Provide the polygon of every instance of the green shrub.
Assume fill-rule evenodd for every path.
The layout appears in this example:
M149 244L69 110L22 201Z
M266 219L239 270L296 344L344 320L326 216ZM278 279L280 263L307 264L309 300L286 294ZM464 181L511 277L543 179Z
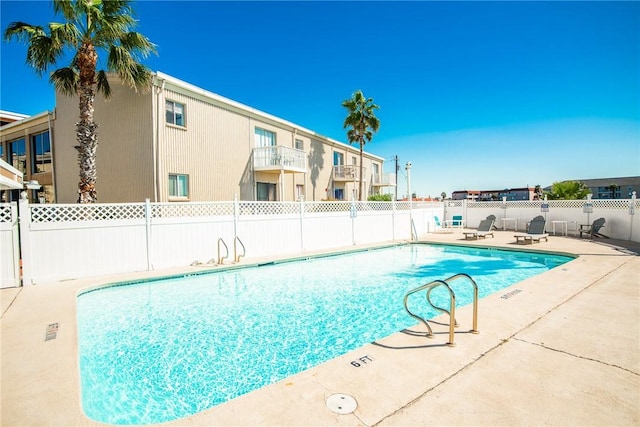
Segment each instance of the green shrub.
M392 201L392 196L389 194L373 194L375 195L370 195L367 200L370 201Z

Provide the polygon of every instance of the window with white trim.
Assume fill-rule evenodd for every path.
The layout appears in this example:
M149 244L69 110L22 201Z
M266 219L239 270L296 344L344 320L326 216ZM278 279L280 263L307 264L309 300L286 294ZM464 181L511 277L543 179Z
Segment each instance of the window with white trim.
M167 99L165 103L166 117L166 123L185 127L185 108L184 104L183 104L168 100Z
M169 197L174 198L189 198L188 175L182 174L169 174Z
M260 128L256 127L255 130L255 147L267 147L276 145L276 133Z
M300 150L304 150L304 147L303 140L297 139L295 139L295 148Z
M52 170L52 156L49 132L47 131L31 136L31 153L32 173L51 172Z

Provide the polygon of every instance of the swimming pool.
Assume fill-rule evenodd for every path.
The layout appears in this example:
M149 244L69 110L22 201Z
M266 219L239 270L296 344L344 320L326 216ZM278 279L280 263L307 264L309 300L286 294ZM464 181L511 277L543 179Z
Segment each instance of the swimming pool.
M414 287L461 272L471 275L478 284L481 298L510 285L558 266L572 258L556 255L436 245L405 245L391 248L327 257L105 288L83 293L78 298L78 326L82 403L86 415L95 420L115 424L148 424L178 419L201 411L287 377L415 324L415 320L405 313L402 302L405 293ZM458 306L471 303L470 286L456 290ZM446 307L446 293L433 293L433 301ZM424 311L425 318L439 313Z

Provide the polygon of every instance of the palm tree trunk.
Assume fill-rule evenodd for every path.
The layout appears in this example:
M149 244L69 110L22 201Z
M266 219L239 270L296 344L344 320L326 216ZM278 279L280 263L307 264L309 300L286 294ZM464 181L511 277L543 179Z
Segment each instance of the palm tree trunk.
M360 155L359 176L359 201L363 201L362 196L363 198L363 147L364 143L361 139L360 144Z
M75 147L78 151L79 172L80 178L78 186L78 203L97 203L97 195L95 187L97 174L96 163L97 137L96 131L98 126L94 121L94 103L96 91L95 71L97 56L94 46L90 44L84 44L78 49L77 62L80 71L78 92L79 100L80 120L76 123L77 141L79 145Z

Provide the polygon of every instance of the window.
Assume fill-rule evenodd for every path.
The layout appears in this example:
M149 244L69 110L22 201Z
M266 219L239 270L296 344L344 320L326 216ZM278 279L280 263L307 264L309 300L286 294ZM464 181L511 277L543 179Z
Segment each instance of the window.
M184 113L185 107L184 109L184 104L166 100L166 121L167 123L179 126L185 126Z
M304 196L304 185L300 184L296 184L296 198L297 200L301 200Z
M257 201L276 201L276 184L259 182L257 184Z
M256 127L255 130L255 147L267 147L276 145L276 134L270 131Z
M353 156L352 159L352 165L356 166L357 164L357 157Z
M334 191L334 198L337 200L344 200L344 189L342 188L335 188Z
M344 163L344 158L343 154L338 152L334 152L334 156L333 162L334 166L343 165Z
M188 189L188 175L174 174L169 174L169 197L184 198L188 198L189 194Z
M52 172L52 157L50 139L48 130L45 132L31 136L31 146L32 168L32 173Z
M299 139L295 139L295 148L300 150L304 150L304 146L303 141Z
M9 142L8 147L8 162L15 168L27 175L26 160L26 151L25 140L26 139L22 138Z

